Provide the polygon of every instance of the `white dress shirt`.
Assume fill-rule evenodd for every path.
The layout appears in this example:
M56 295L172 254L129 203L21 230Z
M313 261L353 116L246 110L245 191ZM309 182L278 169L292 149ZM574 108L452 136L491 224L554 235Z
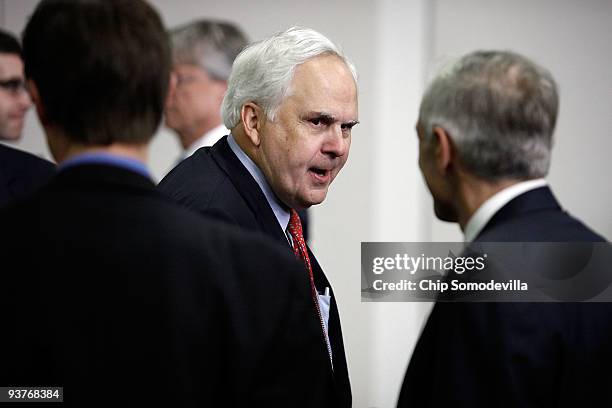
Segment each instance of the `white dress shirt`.
M183 160L189 157L199 149L199 148L213 145L220 139L224 136L229 134L231 132L222 124L205 133L205 134L191 144L184 152L182 156L182 160Z
M498 192L488 199L477 209L469 220L464 230L464 236L465 242L472 242L478 235L494 215L511 200L528 191L547 185L547 181L543 178L520 182L512 185Z

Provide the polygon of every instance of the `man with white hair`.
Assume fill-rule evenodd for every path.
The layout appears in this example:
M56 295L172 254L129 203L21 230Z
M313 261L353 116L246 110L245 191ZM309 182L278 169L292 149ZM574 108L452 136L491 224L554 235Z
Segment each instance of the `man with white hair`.
M167 100L165 111L165 125L175 131L183 150L182 159L189 157L198 149L205 146L211 146L230 131L223 125L221 115L221 105L234 59L248 43L246 35L234 24L227 22L201 19L170 30L173 58L173 71L177 79L177 85Z
M348 158L352 127L358 123L356 72L352 64L329 39L312 29L292 28L246 48L235 60L222 107L223 122L232 133L218 142L211 148L201 149L174 169L160 184L159 188L180 203L201 213L272 237L302 260L305 266L304 278L310 281L313 313L317 315L321 324L321 352L329 357L328 375L334 379L335 401L330 401L333 406L346 407L351 406L351 394L338 310L331 286L314 256L305 243L297 211L320 203L325 199L328 188ZM325 381L324 377L312 381Z
M459 224L467 242L600 242L605 240L562 209L544 178L548 172L554 131L559 105L556 83L549 72L521 55L500 51L478 51L465 56L437 76L427 89L421 103L417 131L419 142L419 166L434 200L434 210L439 219ZM459 301L455 303L436 303L413 353L402 387L398 407L542 407L612 406L608 389L612 359L612 308L609 303L471 303Z

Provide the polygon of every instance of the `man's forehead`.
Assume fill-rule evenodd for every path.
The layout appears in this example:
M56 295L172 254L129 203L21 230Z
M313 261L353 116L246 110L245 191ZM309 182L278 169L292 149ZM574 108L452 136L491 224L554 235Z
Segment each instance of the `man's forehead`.
M356 100L352 101L338 102L331 101L312 100L305 98L299 98L289 96L286 101L293 105L295 109L300 116L308 116L325 118L334 122L343 122L358 121L358 112Z
M294 73L291 83L291 88L298 90L311 90L312 86L319 87L324 87L332 89L337 89L350 85L356 92L356 86L355 81L349 68L341 58L335 55L326 54L311 58L296 67Z
M297 105L300 111L318 113L326 115L342 121L355 120L357 113L357 88L353 77L347 66L338 56L325 55L311 59L297 67L288 92L287 98Z
M23 77L23 63L19 55L15 54L4 53L0 53L0 79L6 79L10 77Z

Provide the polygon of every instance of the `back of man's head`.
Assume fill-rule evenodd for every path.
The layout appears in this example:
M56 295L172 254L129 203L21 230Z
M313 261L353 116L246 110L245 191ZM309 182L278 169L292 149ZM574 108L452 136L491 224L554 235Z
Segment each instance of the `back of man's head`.
M558 96L556 83L549 72L526 58L515 53L502 51L477 51L463 57L441 72L428 87L422 101L420 111L420 123L427 138L431 136L434 125L444 128L455 144L460 160L467 170L476 176L489 181L498 181L506 179L531 179L545 176L549 170L552 139L558 111Z
M125 1L119 0L43 0L35 10L26 27L23 36L23 51L27 78L33 81L39 97L39 112L43 125L58 128L69 141L85 145L108 145L114 143L143 144L149 141L161 121L169 80L171 63L169 42L160 17L152 7L142 0Z
M246 35L235 25L229 22L210 20L199 20L174 28L170 32L174 64L188 64L198 66L205 70L214 79L226 81L230 75L234 59L248 43Z
M15 54L21 57L21 47L16 37L9 33L5 31L0 29L0 53L7 54Z

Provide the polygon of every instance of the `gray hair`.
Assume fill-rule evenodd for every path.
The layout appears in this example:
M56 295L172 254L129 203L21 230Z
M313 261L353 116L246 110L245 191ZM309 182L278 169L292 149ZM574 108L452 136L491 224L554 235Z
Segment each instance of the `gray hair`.
M228 22L209 20L199 20L180 26L169 31L172 46L174 62L180 64L190 64L202 67L211 77L221 80L227 80L230 75L233 61L240 52L249 43L246 35L235 25Z
M463 57L441 72L427 88L420 107L420 122L428 139L435 125L444 128L455 143L460 159L469 171L482 178L492 181L507 179L529 179L543 177L549 172L552 138L558 111L558 93L556 83L549 72L521 55L504 51L477 51Z
M310 59L319 56L328 54L338 56L347 66L357 84L357 74L354 66L336 45L320 33L308 28L292 27L265 40L252 44L239 54L234 63L232 73L229 79L227 92L222 103L222 115L225 126L230 130L241 121L241 110L244 103L255 102L263 109L268 119L273 120L280 105L288 93L296 67Z

